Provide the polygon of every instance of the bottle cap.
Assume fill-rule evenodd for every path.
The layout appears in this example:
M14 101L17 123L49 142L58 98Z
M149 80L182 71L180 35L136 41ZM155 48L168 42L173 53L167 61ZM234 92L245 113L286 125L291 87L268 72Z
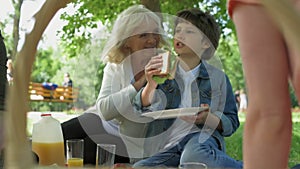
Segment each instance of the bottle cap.
M49 113L43 113L42 112L41 117L46 116L51 116L51 114Z

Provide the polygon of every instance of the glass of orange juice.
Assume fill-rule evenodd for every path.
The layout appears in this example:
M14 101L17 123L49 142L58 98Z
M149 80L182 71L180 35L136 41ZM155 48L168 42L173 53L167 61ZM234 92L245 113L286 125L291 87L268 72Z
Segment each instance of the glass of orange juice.
M68 167L83 167L84 148L84 140L82 139L71 139L66 141L66 149L67 161Z

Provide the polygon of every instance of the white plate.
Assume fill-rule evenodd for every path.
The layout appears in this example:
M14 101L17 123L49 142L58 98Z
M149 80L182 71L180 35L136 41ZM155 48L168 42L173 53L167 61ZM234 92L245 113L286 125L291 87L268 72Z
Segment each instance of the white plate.
M185 116L194 115L199 114L197 113L210 109L207 107L192 107L188 108L183 108L173 109L163 110L151 112L143 113L142 116L151 117L155 119L162 119L175 118L181 116Z

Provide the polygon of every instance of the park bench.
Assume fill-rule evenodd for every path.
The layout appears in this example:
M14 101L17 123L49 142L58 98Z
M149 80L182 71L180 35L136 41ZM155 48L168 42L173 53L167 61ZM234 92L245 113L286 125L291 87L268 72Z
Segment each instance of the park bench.
M78 98L79 90L78 88L72 87L56 86L55 88L51 89L47 88L41 83L30 82L29 87L29 96L30 101L49 102L69 103L71 103L76 102Z

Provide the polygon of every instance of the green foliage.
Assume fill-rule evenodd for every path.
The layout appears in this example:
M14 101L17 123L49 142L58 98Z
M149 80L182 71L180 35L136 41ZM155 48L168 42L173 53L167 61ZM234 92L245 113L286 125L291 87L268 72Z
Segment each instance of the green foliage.
M48 112L53 111L58 111L58 112L60 111L67 110L71 109L70 105L66 103L60 103L44 102L30 102L30 111Z
M100 60L101 51L104 44L104 40L100 39L93 39L91 42L87 43L86 47L79 52L76 57L69 58L65 58L65 60L61 60L65 65L59 70L58 70L56 74L52 79L60 84L62 84L63 77L64 73L69 72L70 76L73 81L73 86L79 88L79 99L77 103L75 103L75 107L80 108L86 108L94 104L97 98L102 82L103 71L104 65Z
M97 100L98 93L100 89L96 87L98 84L102 84L102 71L99 72L99 68L101 70L103 70L104 65L100 62L100 50L98 46L95 46L89 45L86 49L79 54L79 56L73 59L72 60L69 65L73 70L73 84L78 86L80 89L80 93L79 97L80 99L77 106L83 108L95 104L96 98Z
M244 123L241 123L240 127L238 129L233 135L229 137L225 137L226 147L226 153L231 157L237 160L242 160L243 158L242 149L243 135Z
M54 52L53 48L49 48L47 49L39 49L36 56L31 75L31 81L34 82L40 83L47 82L55 83L56 84L61 85L60 81L55 81L57 80L53 79L59 71L63 66L65 64L61 61L63 60L59 52ZM66 109L68 109L67 104L63 103L58 103L38 102L31 102L30 104L31 110L36 111L60 111ZM63 74L62 77L60 78L63 78Z
M290 85L289 89L291 101L291 106L294 108L299 106L299 103L297 98L295 94L294 87L293 89L292 85Z
M81 88L80 93L80 105L84 107L91 105L94 103L101 86L104 66L99 59L103 45L109 36L109 31L119 13L133 4L140 4L141 0L74 0L70 6L77 10L73 13L65 13L60 16L67 23L59 33L58 35L61 36L62 43L59 44L60 50L55 52L51 49L39 49L33 69L32 74L32 81L38 82L42 82L46 81L55 83L62 84L64 72L69 72L74 79L74 85ZM238 89L245 88L245 83L239 51L234 26L227 13L226 6L226 1L222 0L160 0L161 13L166 13L175 16L177 12L184 9L196 7L213 14L221 26L222 34L219 47L217 53L222 63L222 68L228 76L232 84L234 90ZM94 39L92 30L103 28L104 25L106 31L100 33L104 34L98 39L97 43L93 43ZM5 41L9 54L13 47L13 37L4 33ZM296 105L297 101L294 94L291 91L292 100L292 104ZM6 20L0 27L2 31L4 26L12 20Z
M220 58L223 65L222 65L225 72L228 76L231 82L232 86L234 90L245 89L245 81L243 72L241 59L240 54L238 49L238 45L234 35L232 33L231 35L231 39L229 35L228 35L226 39L222 38L221 37L219 48L218 46L217 54Z
M122 0L120 1L115 0L111 1L103 0L77 0L72 4L76 11L76 12L72 14L65 13L60 17L68 22L61 33L65 54L70 57L74 57L78 55L85 46L88 45L91 38L91 33L89 33L88 29L95 28L100 25L104 25L109 30L117 16L121 11L134 4L138 4L141 3L135 0L127 1ZM222 33L218 54L223 64L224 71L227 73L232 83L233 89L245 88L243 76L242 67L237 44L234 26L227 13L226 6L226 1L222 0L166 0L160 1L161 11L162 13L166 13L172 15L176 15L177 12L181 10L195 7L200 8L205 11L208 11L214 15L221 27Z
M71 4L76 10L74 14L63 13L61 16L61 19L66 20L68 24L63 27L63 31L60 34L63 40L63 44L65 47L65 52L68 56L73 57L77 55L85 46L89 42L91 37L91 33L87 30L95 28L98 28L99 25L104 25L108 27L112 24L112 21L116 18L119 13L128 7L136 3L136 1L101 0L77 0Z
M40 49L38 53L33 67L32 76L32 81L37 82L51 82L62 86L63 80L63 76L67 71L70 75L73 82L73 86L79 88L79 101L73 104L77 108L84 109L95 104L102 82L103 71L104 65L100 60L101 51L106 41L107 40L100 37L88 41L83 48L73 57L68 57L61 54L62 52L60 48L54 51L51 49L44 50ZM71 109L67 104L35 102L36 103L31 103L31 110L47 111L54 110L58 111Z
M6 19L2 22L0 22L0 27L1 33L4 39L4 41L6 48L7 52L7 56L8 58L12 58L11 55L13 48L14 44L13 37L5 32L4 31L6 25L10 24L9 20L10 21L11 20Z
M170 14L172 15L176 15L177 12L181 10L195 7L199 7L199 3L203 1L204 0L161 0L160 2L161 8L161 12L164 13Z
M54 75L56 75L56 73L62 66L62 62L61 64L60 60L55 57L52 57L53 51L53 49L49 48L50 49L43 50L39 50L37 53L37 54L33 67L31 77L33 78L31 78L33 82L40 82L38 83L47 82L52 82L51 80Z

